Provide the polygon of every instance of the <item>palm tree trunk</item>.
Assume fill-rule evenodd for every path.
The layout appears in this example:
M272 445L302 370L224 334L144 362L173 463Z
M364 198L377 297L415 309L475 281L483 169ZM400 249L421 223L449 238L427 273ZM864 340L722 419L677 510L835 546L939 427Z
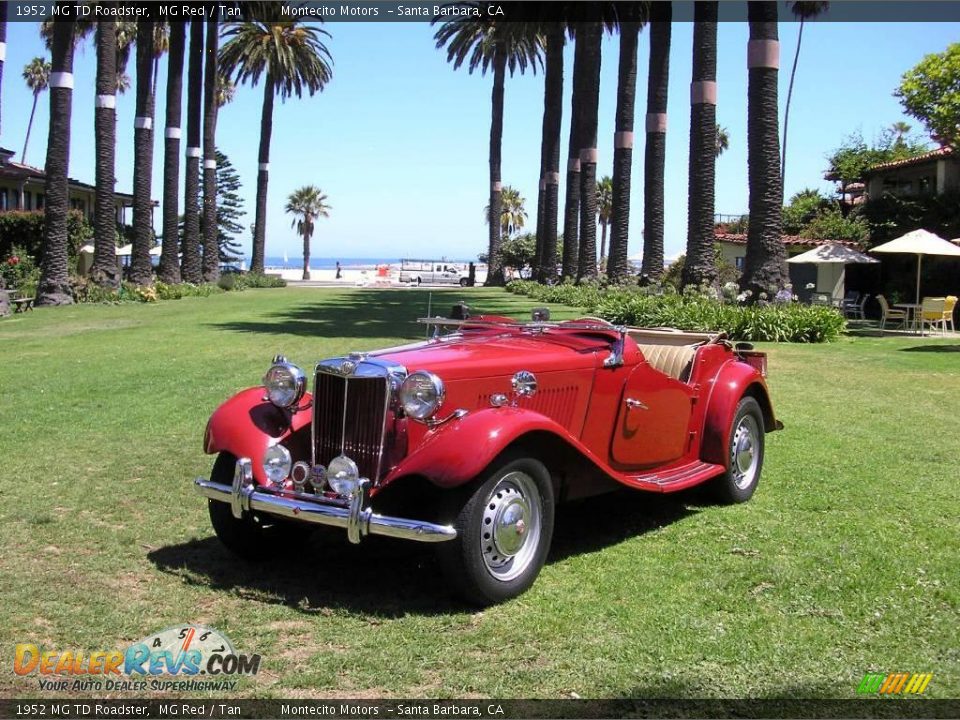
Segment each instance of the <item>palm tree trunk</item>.
M117 289L121 280L116 254L116 239L117 229L115 191L116 95L116 59L117 51L116 22L112 20L102 20L97 22L97 62L95 115L96 177L94 232L94 258L91 270L91 280L102 287Z
M541 167L540 165L541 177L538 186L537 211L534 254L531 263L531 273L530 277L535 279L540 276L540 267L543 254L543 247L544 235L543 228L545 196L545 184L543 177L545 171L542 156L543 147L541 147Z
M602 265L607 256L607 243L608 227L609 223L601 222L602 231L599 257Z
M799 25L797 45L793 61L788 89L788 94L785 107L781 162L781 188L784 189L785 177L785 170L787 147L789 117L795 78L801 48L805 18L801 15L799 19Z
M718 279L714 256L714 225L716 138L716 72L718 3L712 2L696 1L694 12L693 65L691 89L691 109L688 196L688 228L686 258L682 278L683 286L715 286Z
M5 63L6 51L7 19L8 16L7 3L3 1L0 5L0 88L2 88L2 83L3 71ZM2 105L0 105L0 116L2 116ZM0 92L0 97L2 97L2 92Z
M551 24L547 32L546 42L544 115L542 156L544 160L541 180L543 184L542 243L538 237L540 252L538 281L551 282L556 279L556 249L558 225L558 199L563 93L563 52L565 41L565 27L563 23L557 22Z
M201 114L203 83L203 34L204 24L202 20L193 20L191 24L189 65L188 74L187 135L184 189L184 232L182 244L181 275L183 281L195 284L201 283L203 278L202 273L200 251L200 213L199 203L200 191L199 182L200 164Z
M184 23L174 22L170 24L169 51L167 69L165 145L164 151L163 208L163 243L158 275L164 283L177 283L181 280L178 255L179 245L179 154L180 150L182 89L185 36Z
M39 91L34 91L32 107L27 127L23 149L21 157L21 164L24 164L26 160L26 155L36 109L39 95Z
M776 1L751 3L747 6L750 32L748 59L749 71L748 94L748 159L749 221L746 253L741 288L751 290L757 298L762 291L773 295L785 286L789 277L786 265L786 253L782 238L782 207L783 195L781 186L778 111L779 50Z
M488 224L489 234L488 257L488 273L485 285L492 286L504 286L504 274L500 255L502 207L501 164L505 74L506 68L506 56L497 49L494 61L494 74L491 100L492 108L489 155L490 195L489 205L490 215Z
M662 274L664 266L664 187L669 71L669 59L671 39L672 6L670 2L661 2L652 5L646 122L646 141L644 163L644 228L642 273L657 280Z
M152 222L153 209L152 205L153 113L152 78L154 49L154 21L139 21L137 31L136 64L137 68L134 170L134 196L133 219L134 233L130 272L130 281L138 285L150 285L154 281L150 252L155 240L155 233Z
M50 96L50 114L45 171L44 240L41 264L41 274L37 289L35 304L39 306L73 304L68 273L68 242L67 219L69 205L68 192L68 172L73 79L73 44L74 20L60 20L54 24L51 53ZM72 3L61 1L56 4L58 9L67 7Z
M274 105L275 87L274 79L268 71L264 87L264 95L262 109L260 142L258 159L259 167L257 178L256 206L251 271L257 273L263 273L265 262L265 231L267 208L267 197L269 173L270 147L272 132L272 118Z
M312 219L309 214L304 216L303 225L303 265L302 280L311 280L309 262L310 264L310 236L309 229L312 225Z
M217 61L219 38L218 18L214 16L207 25L206 35L204 77L203 168L203 249L202 268L204 282L216 282L219 277L219 251L216 200L217 185L216 178L216 150L215 143L217 116L216 86L218 74Z
M632 19L620 21L620 46L613 168L610 251L606 269L609 277L615 281L623 280L628 274L628 250L631 182L636 88L638 36L641 23ZM601 257L605 256L607 225L603 224L604 236L601 251Z
M583 81L581 101L575 112L582 114L579 122L581 143L579 157L581 166L580 179L580 222L579 253L577 280L596 278L597 274L597 163L598 159L597 144L598 111L601 59L602 25L598 22L588 22L580 26L579 33L585 44Z
M565 278L574 278L578 276L579 254L580 175L581 169L579 150L581 145L579 124L581 120L580 108L585 62L584 54L585 42L577 33L575 44L571 104L571 117L568 147L568 162L567 169L563 236L564 240L561 276Z

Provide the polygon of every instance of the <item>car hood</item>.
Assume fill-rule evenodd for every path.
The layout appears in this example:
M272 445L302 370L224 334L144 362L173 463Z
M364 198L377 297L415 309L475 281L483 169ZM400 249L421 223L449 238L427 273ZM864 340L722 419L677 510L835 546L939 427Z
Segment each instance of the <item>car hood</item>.
M521 369L539 372L594 368L598 361L598 354L605 357L611 345L608 338L546 333L534 335L509 332L501 334L485 334L474 336L455 336L379 351L371 355L401 364L410 372L425 370L435 373L445 380L452 380L487 377L513 373Z

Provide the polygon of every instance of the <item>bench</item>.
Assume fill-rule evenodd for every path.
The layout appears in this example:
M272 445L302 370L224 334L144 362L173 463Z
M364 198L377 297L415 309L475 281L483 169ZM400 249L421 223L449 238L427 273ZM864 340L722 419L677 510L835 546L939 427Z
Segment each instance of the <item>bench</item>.
M32 310L33 308L34 298L30 297L25 298L18 298L11 300L15 307L15 314Z

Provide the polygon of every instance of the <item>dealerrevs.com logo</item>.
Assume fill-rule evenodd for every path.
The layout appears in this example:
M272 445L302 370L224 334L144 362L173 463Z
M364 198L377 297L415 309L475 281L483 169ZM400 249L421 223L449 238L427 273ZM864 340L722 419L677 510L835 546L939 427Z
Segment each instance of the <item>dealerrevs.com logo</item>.
M37 676L41 691L145 691L234 690L237 684L233 677L258 674L261 655L238 653L225 635L214 629L196 625L188 624L168 628L150 635L125 649L83 650L45 650L31 643L16 644L14 656L14 672L20 676Z

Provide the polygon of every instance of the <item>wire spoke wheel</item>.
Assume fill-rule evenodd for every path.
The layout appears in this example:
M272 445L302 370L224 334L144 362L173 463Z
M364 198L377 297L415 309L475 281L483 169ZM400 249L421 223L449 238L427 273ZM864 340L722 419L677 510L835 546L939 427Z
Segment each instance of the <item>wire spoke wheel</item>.
M749 414L741 417L734 431L731 442L731 469L733 482L739 490L744 490L750 487L756 479L759 462L759 455L758 451L760 432L755 417Z

